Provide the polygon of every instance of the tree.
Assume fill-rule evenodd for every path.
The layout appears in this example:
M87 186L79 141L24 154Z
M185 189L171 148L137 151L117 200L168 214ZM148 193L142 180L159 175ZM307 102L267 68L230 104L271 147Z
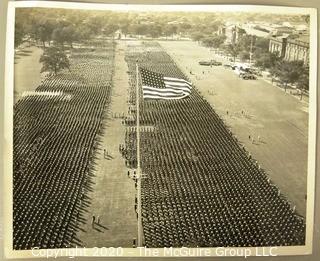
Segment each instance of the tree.
M250 53L247 51L244 50L240 52L239 57L240 55L240 60L243 61L248 61L246 60L250 59Z
M126 39L127 34L129 33L129 29L130 25L129 23L123 23L122 25L121 23L120 29L123 34L124 34L124 35Z
M72 43L76 41L78 38L77 32L74 26L73 25L69 25L70 26L63 27L62 32L62 33L64 36L65 41L70 44L71 48L73 47Z
M52 39L54 40L58 43L63 47L63 46L65 42L70 44L71 48L73 47L72 44L75 41L79 39L79 36L77 31L75 27L71 24L67 25L61 25L55 29L53 31L52 35Z
M118 30L118 26L114 24L110 23L111 24L107 24L102 30L104 34L104 35L109 36L113 36L114 38L114 33Z
M123 35L124 33L125 39L126 37L129 32L130 23L130 19L127 17L122 17L122 18L119 22L119 28L121 31Z
M284 61L282 60L277 62L275 67L271 69L271 74L279 78L283 83L284 81L285 92L288 84L293 84L298 82L304 70L304 66L303 61Z
M305 66L301 72L300 76L297 82L297 86L300 91L301 97L300 95L300 99L302 99L303 92L307 90L309 90L309 67Z
M246 33L241 34L239 33L238 43L239 47L241 50L242 51L250 52L251 50L251 45L253 49L254 41L254 36L245 34ZM240 29L239 30L240 32Z
M281 59L278 54L278 53L260 52L259 52L256 50L254 54L255 58L255 66L259 67L263 69L269 69L275 67L277 62L281 60Z
M14 46L17 47L23 42L23 38L25 34L25 31L22 24L16 22L15 25L15 31Z
M233 57L233 61L235 62L237 57L239 54L241 50L241 46L237 43L233 43L235 44L229 44L225 46L225 48L228 54L229 54Z
M208 36L203 38L202 41L203 45L207 47L219 48L224 42L226 38L224 35L211 35L213 36Z
M251 35L246 34L246 33L245 29L241 28L242 27L237 27L237 29L236 29L238 37L236 37L240 39L240 41L243 40L248 42L248 44L251 40L253 36ZM247 44L246 44L246 46L251 46Z
M205 37L201 40L202 44L206 47L210 47L208 48L213 47L213 41L212 37Z
M204 34L200 32L195 32L191 34L191 37L193 41L197 41L198 43L204 38Z
M42 18L38 21L39 20L35 20L32 24L31 27L32 34L35 39L41 41L44 49L46 47L45 43L48 42L50 43L52 35L52 33L56 25L56 24L55 20L46 18Z
M145 35L147 32L147 25L145 24L133 24L130 28L133 33L133 34L138 35Z
M178 29L176 25L175 25L170 24L166 25L164 29L164 34L165 32L166 37L171 36L172 36L177 33L177 29Z
M310 23L310 15L304 15L302 16L305 22L309 25Z
M156 38L161 36L162 34L162 27L159 25L153 25L153 24L149 26L148 30L148 34L151 35L152 38Z
M64 42L66 41L65 36L63 33L62 28L63 27L59 27L54 29L52 34L52 38L54 41L62 46L63 46Z
M214 47L216 48L220 48L223 43L225 42L226 38L226 36L224 35L216 35L213 40L214 40Z
M97 15L93 16L89 16L87 20L86 19L86 24L90 29L93 35L100 35L102 31L102 30L105 26L106 22L104 17L100 15L101 16Z
M179 24L178 31L184 34L192 28L192 25L191 24L187 22L182 22L184 23Z
M77 39L81 41L85 41L90 39L92 35L92 32L88 26L84 23L83 23L79 25L76 30L77 32L76 31L77 37Z
M218 31L219 27L222 26L223 23L221 21L217 20L212 20L214 21L210 21L208 25L208 29L209 28L211 32L215 32Z
M47 71L51 73L53 72L55 75L61 70L67 67L70 71L69 66L70 68L70 63L68 58L63 50L57 47L52 46L45 49L44 53L40 58L40 62L43 63L42 70L41 68L41 73Z
M267 52L268 52L269 48L269 42L270 40L266 38L260 37L256 37L255 40L255 46L254 44L255 50L257 50Z

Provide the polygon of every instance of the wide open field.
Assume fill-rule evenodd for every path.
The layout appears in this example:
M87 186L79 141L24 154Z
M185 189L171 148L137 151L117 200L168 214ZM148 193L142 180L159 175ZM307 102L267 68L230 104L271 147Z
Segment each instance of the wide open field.
M203 59L213 59L220 60L220 57L215 57L213 53L193 42L171 41L162 41L161 44L182 70L186 73L208 102L213 106L215 110L225 121L232 131L258 161L267 172L272 180L296 207L299 214L305 216L306 210L305 197L306 193L307 175L308 119L306 104L301 102L268 83L262 80L253 81L240 79L232 70L226 69L221 66L213 67L199 66L198 62ZM249 135L255 139L254 143L249 139ZM257 142L260 135L261 142Z

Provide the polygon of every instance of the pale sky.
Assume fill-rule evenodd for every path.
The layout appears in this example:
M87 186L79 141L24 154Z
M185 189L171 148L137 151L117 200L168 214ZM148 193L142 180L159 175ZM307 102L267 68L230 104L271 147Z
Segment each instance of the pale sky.
M308 14L310 10L306 8L284 7L276 6L242 5L144 5L122 4L103 4L81 3L62 2L32 1L20 1L18 2L14 2L14 6L19 7L43 7L77 9L100 10L127 11L141 11L164 12L173 12L177 11L192 12L239 12L243 11L250 12L286 14Z

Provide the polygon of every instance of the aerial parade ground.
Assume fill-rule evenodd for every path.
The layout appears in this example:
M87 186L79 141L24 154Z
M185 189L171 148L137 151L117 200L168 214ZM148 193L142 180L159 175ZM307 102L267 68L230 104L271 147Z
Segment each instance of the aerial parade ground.
M149 247L188 247L304 245L305 235L308 133L308 114L307 105L262 79L251 81L242 80L233 71L222 66L204 67L198 64L199 60L211 58L225 62L209 50L191 41L118 41L100 40L92 43L90 47L82 46L70 50L70 70L66 69L54 76L40 77L39 58L41 51L38 47L26 48L26 56L20 55L16 62L14 134L14 236L14 249L29 249L34 246L49 248L80 246L87 247L135 247L138 238L142 238L143 245ZM140 79L136 76L136 63L140 67L171 77L184 79L192 83L192 91L189 97L182 100L147 100L143 98ZM141 158L141 210L137 202L137 152ZM136 94L139 98L140 129L137 128ZM141 135L140 152L136 148L137 130ZM138 234L138 214L142 221L142 232ZM28 70L28 77L23 76L31 62L33 70ZM138 79L139 93L135 92ZM26 90L32 93L24 96Z
M299 214L305 216L306 210L305 200L306 196L308 136L308 105L262 79L251 81L242 80L231 70L220 66L205 68L197 64L199 60L211 57L225 63L224 59L210 52L208 48L204 48L193 42L176 42L164 41L160 43L194 83L204 97L224 120L241 142L267 172L271 179L276 183L279 188L297 208ZM188 74L187 68L192 68L193 75ZM261 142L257 141L259 135Z

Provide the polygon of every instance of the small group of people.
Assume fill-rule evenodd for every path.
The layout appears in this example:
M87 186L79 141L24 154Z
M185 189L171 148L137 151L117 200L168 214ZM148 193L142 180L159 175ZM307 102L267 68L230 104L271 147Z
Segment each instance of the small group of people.
M124 118L125 117L124 112L120 113L121 112L117 113L112 113L112 117L115 118Z
M94 228L94 225L97 224L99 225L100 223L100 217L98 214L97 218L93 213L91 221L92 228Z
M108 159L112 158L112 157L106 149L104 149L104 159Z
M252 144L255 144L255 140L256 141L254 137L255 136L250 135L248 137L250 141L251 139ZM262 141L260 135L258 135L257 138L258 143L260 143Z
M244 117L248 116L244 110L241 110L241 115L246 116ZM233 115L229 113L229 110L226 110L226 115ZM215 93L211 92L211 94L209 90L208 92L211 96L212 95Z
M135 169L133 172L133 173L129 170L128 169L127 174L128 178L133 178L131 179L136 180L138 177Z
M251 140L252 144L255 144L255 140L256 141L253 135L248 135L249 140ZM262 142L261 136L259 135L258 134L257 139L258 143ZM245 111L243 110L241 110L241 114L244 115L245 115ZM227 109L226 114L227 115L229 115L229 111Z

